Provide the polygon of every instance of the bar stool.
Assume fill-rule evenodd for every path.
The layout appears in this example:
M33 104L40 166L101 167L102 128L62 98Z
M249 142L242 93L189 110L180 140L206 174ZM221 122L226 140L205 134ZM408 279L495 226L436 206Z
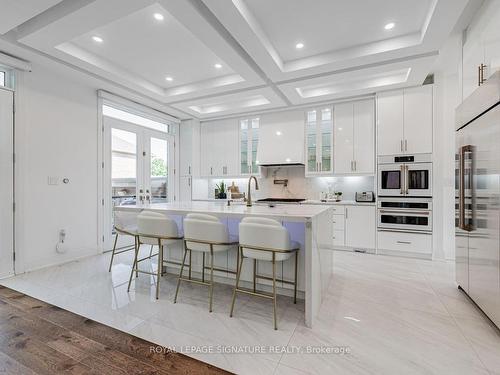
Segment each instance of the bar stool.
M276 281L288 284L294 285L294 303L296 303L297 289L298 251L300 248L300 244L290 240L290 236L288 230L277 221L272 219L256 217L248 217L243 219L239 225L239 234L240 242L239 246L240 258L232 302L230 316L233 317L234 306L237 292L273 299L274 330L277 330L276 295ZM292 257L295 253L295 275L294 282L276 278L276 263L284 261ZM239 284L243 262L244 258L254 259L253 276L253 291L245 289L239 288ZM257 261L268 261L272 262L272 277L257 274ZM272 294L264 293L256 291L256 279L261 279L272 280Z
M113 262L115 255L123 253L129 251L137 249L137 212L118 211L114 211L114 224L115 236L109 268L107 272L111 272ZM134 237L134 245L126 246L117 250L116 248L119 235L126 236L130 236Z
M162 269L164 262L164 246L172 245L177 241L183 238L178 229L177 224L174 220L160 213L148 211L142 211L137 217L137 244L134 261L128 285L128 291L130 291L130 287L134 271L136 274L141 273L152 275L157 277L156 284L156 299L159 299L159 292L160 278L162 275ZM158 256L158 265L156 273L145 271L139 269L139 263L148 259L150 259L155 256ZM141 244L158 245L158 253L139 259L138 258Z
M238 243L236 239L230 239L227 227L214 216L203 214L189 213L184 220L184 244L185 250L180 273L178 280L174 300L176 304L181 281L185 281L201 285L205 285L209 287L209 312L212 312L213 290L213 274L214 270L237 273L237 271L215 268L213 263L214 259L214 253L228 251ZM201 280L191 278L191 255L192 251L202 252L203 256L202 275ZM189 278L183 277L184 268L188 251L189 253ZM205 282L205 268L210 268L210 282ZM210 253L210 267L205 267L205 254Z

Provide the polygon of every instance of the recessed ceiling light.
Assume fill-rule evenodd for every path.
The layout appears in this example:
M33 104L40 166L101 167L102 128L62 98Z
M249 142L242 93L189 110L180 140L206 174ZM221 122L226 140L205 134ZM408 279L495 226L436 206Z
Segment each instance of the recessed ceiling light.
M395 23L391 22L392 23L389 23L384 26L385 30L390 30L394 28L395 27Z
M295 47L297 48L295 49L301 49L305 46L304 45L303 43L297 43Z
M102 43L103 41L103 39L101 37L97 36L93 36L92 38L95 42Z
M164 18L163 14L159 13L156 13L153 15L156 20L159 21L163 21L164 19Z
M169 76L168 75L165 79L170 82L173 81L173 78Z
M220 69L222 68L222 65L218 63L217 62L214 66L215 68Z
M282 136L282 132L280 131L276 131L276 135L280 136L281 134Z

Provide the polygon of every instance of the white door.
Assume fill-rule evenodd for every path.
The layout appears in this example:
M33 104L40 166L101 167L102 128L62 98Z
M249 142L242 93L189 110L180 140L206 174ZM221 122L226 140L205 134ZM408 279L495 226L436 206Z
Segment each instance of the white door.
M353 137L354 133L353 124L353 103L347 103L343 104L339 104L334 106L334 174L350 174L353 170Z
M14 168L13 163L13 101L14 95L12 91L0 88L0 189L0 278L5 277L14 273L14 243L13 238L14 222L13 201L14 203L13 188L14 184L13 179Z
M378 131L377 135L378 145L378 155L392 155L401 154L403 151L403 91L401 90L379 93L377 97L378 119Z
M345 213L345 245L352 248L369 249L375 249L376 212L374 206L347 206Z
M433 125L433 90L431 85L405 89L404 92L404 152L409 154L424 153L432 153Z
M374 174L374 127L375 123L374 112L374 104L373 100L367 100L354 103L353 108L354 117L353 122L353 148L354 172L358 174Z
M112 246L113 228L113 207L117 205L159 203L174 200L174 147L173 137L167 133L147 128L114 118L104 116L105 136L105 156L104 169L105 197L104 201L105 213L104 248L109 250ZM130 244L131 239L126 236L119 236L118 246L125 246Z

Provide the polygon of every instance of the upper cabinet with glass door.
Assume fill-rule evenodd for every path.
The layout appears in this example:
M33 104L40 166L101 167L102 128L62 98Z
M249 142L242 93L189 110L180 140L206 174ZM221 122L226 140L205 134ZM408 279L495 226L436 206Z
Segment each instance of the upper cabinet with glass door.
M333 119L331 107L321 107L323 108L312 109L306 112L305 126L306 138L306 175L328 175L333 173L333 154L332 150L333 140Z
M240 175L258 175L260 171L257 158L257 154L259 139L259 118L253 118L247 119L240 120Z

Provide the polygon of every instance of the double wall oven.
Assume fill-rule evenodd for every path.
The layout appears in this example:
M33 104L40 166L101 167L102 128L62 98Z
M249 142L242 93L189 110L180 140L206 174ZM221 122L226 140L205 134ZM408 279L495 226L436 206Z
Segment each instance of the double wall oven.
M421 155L401 156L387 156L379 157L378 164L378 196L409 196L413 197L417 196L428 197L432 197L432 163L430 154L419 154Z
M378 158L378 231L398 231L428 233L432 233L432 156L428 154L419 154L417 155L393 156L383 156Z

